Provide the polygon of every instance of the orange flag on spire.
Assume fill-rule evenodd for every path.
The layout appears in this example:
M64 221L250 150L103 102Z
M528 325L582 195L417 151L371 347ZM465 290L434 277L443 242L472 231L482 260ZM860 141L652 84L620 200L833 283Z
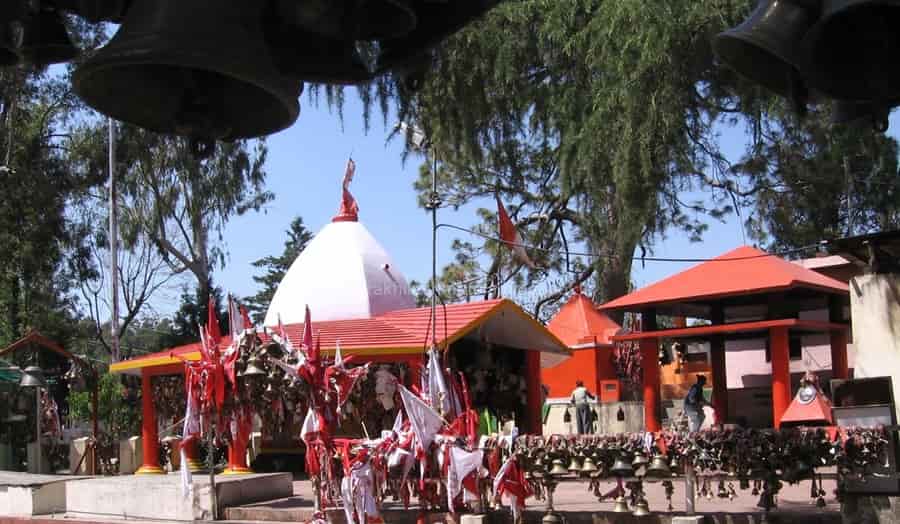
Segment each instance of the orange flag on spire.
M524 244L518 231L508 214L499 197L499 195L495 195L498 207L499 234L502 241L512 248L513 252L520 260L524 264L532 269L538 268L528 256L524 248Z
M349 190L350 183L351 183L355 174L355 163L352 158L349 158L347 164L342 184L343 188L342 193L342 200L338 214L334 217L333 221L357 221L359 208L357 203Z

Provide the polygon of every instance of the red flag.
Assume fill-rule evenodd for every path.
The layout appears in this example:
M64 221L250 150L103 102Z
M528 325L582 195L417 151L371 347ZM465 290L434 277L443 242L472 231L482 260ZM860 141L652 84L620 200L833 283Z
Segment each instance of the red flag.
M513 252L520 260L524 264L532 269L536 269L536 265L528 256L524 248L524 244L515 225L510 218L498 195L495 195L498 207L498 216L500 240L512 248Z
M248 310L243 304L239 305L240 314L243 319L245 329L254 326L249 316Z
M307 353L311 359L314 351L314 345L311 321L311 314L308 305L305 312L304 329L302 341L302 347Z
M221 339L221 333L216 312L214 297L210 296L208 304L208 319L206 328L209 338L210 345L213 353L217 353L219 343Z

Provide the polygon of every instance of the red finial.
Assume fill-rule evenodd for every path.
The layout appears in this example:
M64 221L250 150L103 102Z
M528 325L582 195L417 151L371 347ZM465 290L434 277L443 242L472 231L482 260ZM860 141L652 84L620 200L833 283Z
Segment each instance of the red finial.
M355 163L351 157L348 161L343 180L342 200L338 214L333 218L333 222L349 221L354 222L358 220L358 205L349 190L349 186L352 181L355 171Z

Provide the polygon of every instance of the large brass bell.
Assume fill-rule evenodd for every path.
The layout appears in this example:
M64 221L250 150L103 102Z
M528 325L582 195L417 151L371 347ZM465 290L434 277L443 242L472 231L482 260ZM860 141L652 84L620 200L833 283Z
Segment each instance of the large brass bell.
M809 56L808 78L811 86L834 98L848 100L886 100L894 98L900 93L900 73L897 69L895 59L900 48L900 37L896 30L900 21L900 3L895 0L824 0L822 10L822 17L809 32L803 42L803 49Z
M23 29L23 40L20 52L25 61L41 67L51 64L70 61L78 55L78 51L70 38L59 12L43 9L27 19Z
M646 499L642 496L634 503L634 509L632 513L634 516L639 517L646 516L651 514L649 510L649 505Z
M107 21L117 23L121 23L132 0L53 0L54 5L61 10L72 12L84 18L91 23L98 23L103 21Z
M499 3L499 0L470 0L464 3L454 2L427 2L419 3L415 12L417 19L416 27L406 35L398 38L381 39L381 53L378 66L379 72L411 65L416 62L422 63L429 50L476 18L482 15Z
M867 101L851 101L835 100L832 106L831 123L837 125L847 125L859 123L864 124L869 124L874 129L879 132L884 132L888 130L889 122L890 104Z
M670 476L671 472L666 460L664 456L656 453L647 469L646 476L649 477L661 478Z
M223 2L216 0L135 0L118 31L109 43L74 73L74 90L87 104L108 116L158 132L183 135L196 139L195 144L206 144L215 139L229 140L261 136L281 130L291 125L299 115L298 97L302 84L278 74L263 40L263 2Z
M580 472L584 474L590 474L599 471L592 457L589 456L584 459Z
M552 467L549 473L553 476L559 476L567 474L567 469L565 468L561 459L554 459L552 462Z
M610 471L613 475L623 477L629 477L633 474L633 470L632 466L621 457L618 457L614 463Z
M755 9L743 23L716 36L713 43L714 52L722 62L741 75L748 78L774 92L792 99L799 86L802 61L799 51L801 40L816 21L818 0L759 0Z
M277 12L282 18L296 21L298 26L317 35L338 41L371 40L401 37L409 33L416 27L417 21L416 13L409 0L367 0L363 1L331 0L277 0Z
M616 498L615 503L613 510L614 513L626 513L630 512L627 500L623 495Z

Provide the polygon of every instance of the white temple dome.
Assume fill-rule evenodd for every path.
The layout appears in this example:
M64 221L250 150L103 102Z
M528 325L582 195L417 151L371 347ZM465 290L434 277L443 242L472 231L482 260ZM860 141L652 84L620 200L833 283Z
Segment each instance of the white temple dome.
M357 221L354 215L339 215L319 232L291 265L275 292L264 321L265 326L276 326L280 317L284 324L303 323L305 307L309 306L313 321L367 318L391 311L415 307L415 301L404 276L396 267L391 258L363 224Z

